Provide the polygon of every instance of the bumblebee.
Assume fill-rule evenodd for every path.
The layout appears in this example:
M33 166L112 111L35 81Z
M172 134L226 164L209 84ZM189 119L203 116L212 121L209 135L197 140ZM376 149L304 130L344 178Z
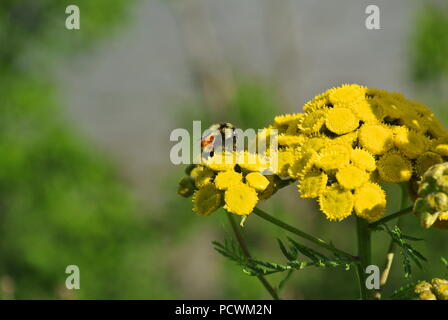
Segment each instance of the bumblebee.
M222 123L214 124L208 128L205 135L201 138L201 152L207 159L209 155L211 158L214 154L214 150L217 150L223 146L232 146L232 150L235 150L236 142L235 131L236 127L230 123L224 122ZM220 136L221 139L216 138Z

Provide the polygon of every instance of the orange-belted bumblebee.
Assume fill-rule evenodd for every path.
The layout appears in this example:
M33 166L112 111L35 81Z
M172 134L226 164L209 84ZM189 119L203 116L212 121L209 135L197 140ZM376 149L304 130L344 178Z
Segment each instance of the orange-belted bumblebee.
M210 155L212 158L214 151L222 148L222 146L226 147L231 146L231 151L235 149L236 142L235 131L235 126L230 123L225 122L217 124L213 124L205 133L201 140L201 152L207 159Z

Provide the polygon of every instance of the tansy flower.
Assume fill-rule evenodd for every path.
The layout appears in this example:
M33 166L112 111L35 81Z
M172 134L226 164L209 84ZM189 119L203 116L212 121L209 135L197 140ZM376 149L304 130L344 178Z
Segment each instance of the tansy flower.
M445 143L437 145L434 149L434 153L435 152L441 155L441 156L448 157L448 144Z
M290 148L286 148L284 149L280 149L278 153L278 169L276 173L277 175L282 176L287 176L288 174L288 169L290 165L293 161L295 155L294 149Z
M349 85L342 85L341 87L332 89L329 90L329 100L333 105L338 106L346 107L354 104L365 98L366 88L355 84Z
M393 98L390 93L388 96L386 96L379 98L374 98L373 100L377 102L382 108L382 113L384 114L385 118L395 119L399 119L402 114L404 113L405 109L403 102Z
M378 159L377 165L380 176L383 181L390 183L397 183L402 182L409 181L412 175L413 170L411 162L398 152L393 151L383 155L379 161Z
M357 144L358 136L358 131L354 131L340 136L338 136L330 140L331 139L327 139L327 145L332 143L344 145L348 146L353 147L353 145Z
M278 144L281 146L294 146L301 145L308 139L304 136L298 135L296 136L292 135L280 134L278 136Z
M201 189L212 183L227 201L225 205L229 212L240 214L249 214L259 199L267 199L280 188L286 185L280 177L297 180L300 196L304 198L318 197L321 209L330 220L339 220L349 215L354 207L357 215L372 222L382 216L386 202L384 191L376 184L381 182L396 183L410 181L416 194L419 188L419 198L414 209L420 216L424 226L448 227L448 212L439 205L448 201L448 179L442 163L448 160L448 133L429 108L418 102L407 100L402 94L376 89L370 89L357 85L343 85L318 95L303 106L305 112L276 116L272 124L257 134L255 141L249 141L250 146L265 144L270 155L269 145L274 133L278 131L278 167L274 175L267 156L253 155L251 160L248 151L217 153L203 160L202 164L188 167L187 177L182 180L178 191L181 195L188 196L197 189ZM271 174L266 177L258 173ZM196 195L205 192L197 190Z
M293 121L296 121L302 118L304 114L298 113L294 114L287 114L281 115L274 117L274 122L276 126L280 126L287 125Z
M383 120L382 108L378 104L377 102L371 100L370 98L366 100L362 100L349 107L353 111L357 118L365 123L372 124L376 124Z
M208 216L215 211L221 206L222 202L222 194L213 184L209 183L204 186L196 191L195 192L192 198L192 201L194 205L193 210L195 212L199 215L204 216Z
M388 91L382 89L372 88L367 88L366 92L366 96L370 98L377 97L382 97L386 96L390 94Z
M240 215L246 215L250 214L253 210L258 201L257 193L254 189L243 183L234 185L225 191L224 198L225 202L224 209L229 212L234 213Z
M348 147L341 145L329 145L321 150L318 155L316 161L316 166L326 171L328 171L341 168L349 164L350 158L350 150Z
M418 133L403 126L397 126L393 129L394 133L394 143L397 148L406 156L411 159L417 158L421 154L427 150L429 143L428 139L423 135Z
M398 101L402 101L406 100L403 94L398 92L389 92L389 96L394 99Z
M213 178L215 174L215 172L209 168L202 166L197 166L191 171L190 175L193 179L195 183L196 187L200 188L204 186L210 182Z
M239 166L243 169L247 171L256 172L256 171L260 172L264 171L270 167L269 159L268 158L255 153L243 152L239 152L238 155L237 162Z
M318 95L308 102L303 106L303 110L306 112L310 112L321 109L327 107L329 103L328 96L327 92L321 93L323 94Z
M382 188L378 185L374 183L367 183L355 190L355 201L354 206L356 215L370 221L375 221L379 219L383 216L386 204L386 200L385 193Z
M434 118L435 117L431 117L429 118L428 127L428 131L433 137L438 138L447 137L448 134L446 130L440 122L440 121Z
M420 102L416 101L408 100L408 105L414 110L422 117L427 116L429 116L433 114L429 108L427 106Z
M288 135L296 135L300 133L300 128L299 130L298 124L302 121L300 120L293 120L295 121L291 121L288 125L285 134Z
M330 220L341 220L349 216L352 212L354 203L354 199L352 194L350 191L342 189L336 184L326 188L320 195L319 200L320 209L326 216Z
M305 113L298 126L300 130L301 130L305 133L316 133L320 131L325 122L326 112L327 114L327 109L321 109L313 111L312 111L308 113Z
M385 153L393 147L393 135L391 130L385 126L379 124L377 125L365 124L360 128L359 137L359 141L362 146L371 153L375 155L380 155Z
M351 132L356 129L359 125L359 121L352 111L347 108L333 108L327 112L325 124L327 128L334 133L340 135Z
M248 185L258 191L264 191L267 187L269 184L269 180L263 175L258 172L253 172L248 174L245 178Z
M233 170L231 171L227 171L219 172L216 177L214 181L215 182L215 186L220 190L225 190L234 185L242 182L242 174L234 171Z
M350 159L351 163L361 169L368 171L373 171L376 169L376 165L375 158L367 151L363 149L357 148L351 151L350 155Z
M442 163L443 161L442 157L438 154L433 152L428 151L420 155L417 159L415 165L415 169L416 173L418 176L422 176L430 167L436 164Z
M269 181L269 183L265 190L260 192L258 192L258 198L259 200L263 200L267 199L273 195L278 189L278 181L279 183L281 179L276 175L269 175L264 177Z
M299 191L302 198L315 198L319 196L325 189L328 180L328 176L324 173L318 170L312 170L305 175L298 186Z
M345 167L340 169L339 169L336 175L337 180L340 186L344 188L349 190L357 188L364 184L367 180L369 176L367 172L353 165L349 165Z
M422 132L422 133L426 131L428 127L428 122L415 111L409 110L401 116L400 123L406 127L412 130L414 130L418 132Z
M310 150L303 150L296 158L290 167L289 166L288 172L290 176L296 179L300 179L305 174L313 167L317 154L314 150L308 149Z
M329 144L330 140L330 139L322 135L316 135L318 136L309 137L306 139L302 145L302 149L311 149L317 152L321 150L321 149Z

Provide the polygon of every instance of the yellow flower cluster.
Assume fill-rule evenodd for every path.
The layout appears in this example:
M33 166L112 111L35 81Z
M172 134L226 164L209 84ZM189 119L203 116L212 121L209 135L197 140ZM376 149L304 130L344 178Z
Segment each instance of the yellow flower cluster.
M264 176L260 173L269 166L257 160L255 164L236 164L232 161L218 162L213 160L241 156L241 152L230 152L226 154L216 154L199 165L192 166L180 183L178 194L188 197L193 195L194 211L201 215L209 215L221 206L229 212L241 215L249 215L259 200L267 199L283 185L283 177L298 181L298 192L302 198L317 198L321 210L329 220L340 220L350 216L354 211L357 216L374 222L383 216L386 205L386 195L379 182L392 183L410 182L416 194L423 175L431 166L448 160L448 133L427 107L419 102L409 100L400 94L352 84L330 89L303 105L304 112L277 116L272 124L257 135L257 141L270 142L275 128L278 134L278 168L274 175ZM248 152L242 152L244 157L248 156Z
M418 296L419 300L448 300L448 280L436 278L431 280L431 283L425 282L421 282L415 286L414 291Z
M350 216L354 210L356 215L370 221L376 221L383 216L386 204L385 192L378 183L382 182L391 183L409 182L417 186L424 172L433 165L446 161L448 154L448 133L430 110L424 104L406 99L403 95L353 84L331 89L319 95L304 105L304 113L277 116L271 127L279 130L279 163L278 176L296 178L301 198L317 198L322 212L331 220L340 220Z
M222 206L228 212L240 215L249 215L259 200L267 199L278 190L280 185L278 176L272 175L266 176L260 173L268 166L262 161L260 161L255 154L255 161L248 161L249 154L245 153L243 160L240 164L236 160L238 154L235 152L224 154L218 153L206 160L204 158L202 164L194 165L189 166L186 171L187 176L182 179L179 185L178 193L186 198L193 195L192 200L194 205L193 210L199 215L208 216Z

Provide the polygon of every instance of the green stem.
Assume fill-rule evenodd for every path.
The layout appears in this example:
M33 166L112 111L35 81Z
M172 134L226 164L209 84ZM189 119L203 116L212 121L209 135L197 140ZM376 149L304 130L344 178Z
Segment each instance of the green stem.
M245 257L250 260L251 259L251 255L246 244L237 224L234 219L232 214L231 213L227 213L228 218L233 231L239 245ZM257 277L262 284L272 297L275 300L280 300L280 299L276 291L265 278L263 275L258 275Z
M262 218L276 225L281 228L307 240L316 244L317 245L327 249L335 253L343 256L354 262L358 262L358 258L352 255L329 244L323 240L308 234L280 220L270 215L264 211L256 207L255 206L253 213Z
M370 295L366 287L366 276L365 271L366 267L371 264L371 233L369 229L369 225L367 221L359 217L356 217L357 233L358 255L360 261L357 265L357 269L361 299L364 300L370 299Z
M387 216L375 222L369 224L369 227L371 230L379 226L380 225L390 221L397 218L401 217L401 216L406 214L412 212L413 208L412 206L405 208L393 214Z
M395 250L396 246L395 242L391 239L386 255L386 260L385 258L384 268L381 274L380 283L380 289L377 291L376 296L377 299L381 299L381 290L387 282L389 274L391 269L395 254ZM401 216L407 213L412 211L413 207L409 207L405 208L408 201L407 184L401 184L401 194L400 211L378 221L386 220L381 223L384 223L394 218L399 217L397 224L400 227L402 220ZM372 224L369 226L372 228L377 227ZM394 216L393 218L387 219L386 218Z

